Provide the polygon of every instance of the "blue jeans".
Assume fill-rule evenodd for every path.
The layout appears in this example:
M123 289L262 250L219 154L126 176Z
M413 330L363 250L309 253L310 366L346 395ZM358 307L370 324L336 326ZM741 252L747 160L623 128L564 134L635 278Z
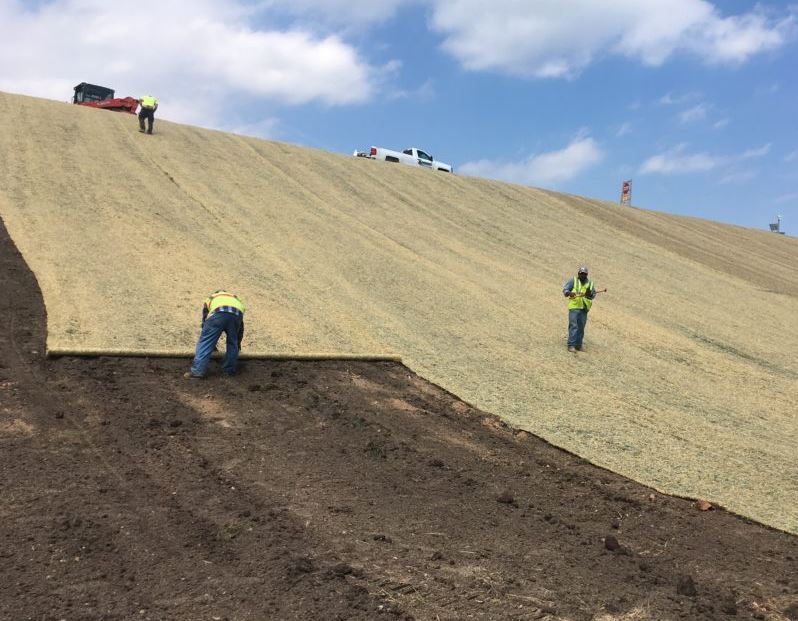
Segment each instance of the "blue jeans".
M569 347L573 346L577 349L581 349L584 336L585 325L587 321L588 313L587 309L569 309L568 344Z
M216 312L205 320L196 348L195 356L191 368L191 374L197 376L204 376L211 356L222 333L226 333L226 354L222 363L222 369L228 376L236 373L239 351L239 336L243 327L243 317L227 312Z

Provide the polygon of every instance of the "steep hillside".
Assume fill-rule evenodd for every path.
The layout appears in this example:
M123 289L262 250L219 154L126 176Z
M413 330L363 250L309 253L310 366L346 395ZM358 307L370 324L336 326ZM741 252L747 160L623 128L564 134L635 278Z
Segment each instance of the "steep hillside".
M556 193L390 165L158 121L155 136L139 135L133 117L0 93L0 215L39 282L48 312L48 348L136 351L190 351L196 338L200 302L213 288L230 287L248 303L247 351L265 353L397 353L410 368L469 402L610 469L670 493L706 498L773 526L798 533L798 469L794 455L797 424L792 396L798 379L796 312L798 241L758 231L654 213ZM598 286L610 288L591 312L584 355L565 353L566 308L559 290L579 262L587 262Z

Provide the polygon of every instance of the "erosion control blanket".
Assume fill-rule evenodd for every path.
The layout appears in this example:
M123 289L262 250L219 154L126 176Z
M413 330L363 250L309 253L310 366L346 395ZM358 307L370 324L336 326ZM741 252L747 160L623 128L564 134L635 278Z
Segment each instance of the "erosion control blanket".
M49 349L145 352L191 351L198 334L202 301L213 289L226 288L239 294L248 307L245 351L281 354L398 354L415 371L463 398L596 463L670 493L705 498L776 527L798 533L798 477L794 392L798 381L796 280L797 240L699 220L665 215L556 193L372 161L158 121L155 136L140 135L133 116L0 93L0 216L40 283L48 313ZM596 300L588 322L584 353L568 354L565 348L567 310L560 288L581 262L587 262L597 286L609 289Z

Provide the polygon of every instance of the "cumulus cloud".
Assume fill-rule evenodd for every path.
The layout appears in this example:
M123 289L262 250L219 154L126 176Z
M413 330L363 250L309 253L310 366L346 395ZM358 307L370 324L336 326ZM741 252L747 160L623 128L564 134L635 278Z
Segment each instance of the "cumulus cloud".
M531 155L522 161L514 162L491 160L481 160L464 164L458 168L461 174L495 179L519 184L544 186L572 179L603 159L603 152L591 137L577 137L563 149Z
M533 3L514 0L433 0L432 28L444 36L443 48L469 70L493 70L515 75L541 77L573 77L598 58L612 54L622 55L652 66L660 65L677 53L690 53L709 63L741 63L754 55L783 46L794 31L796 20L792 12L774 18L757 9L749 13L724 17L714 5L704 0L605 0L599 3L592 0L571 0L566 11L559 0L537 0Z
M343 105L366 101L382 71L361 58L355 49L334 35L321 37L300 29L284 31L259 27L252 6L244 0L138 0L134 3L111 3L104 0L56 0L32 6L21 0L0 0L0 21L3 25L3 36L0 40L0 90L64 100L70 98L74 84L84 81L110 86L121 96L152 93L161 100L160 116L174 120L208 126L224 125L231 110L240 101L258 100L288 105L317 101L330 105Z

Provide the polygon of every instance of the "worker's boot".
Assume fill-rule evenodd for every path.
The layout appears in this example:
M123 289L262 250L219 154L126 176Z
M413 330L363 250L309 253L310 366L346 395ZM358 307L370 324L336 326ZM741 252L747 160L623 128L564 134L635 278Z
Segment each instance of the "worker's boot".
M572 353L576 353L577 351L577 349L573 346L568 346L568 352Z

